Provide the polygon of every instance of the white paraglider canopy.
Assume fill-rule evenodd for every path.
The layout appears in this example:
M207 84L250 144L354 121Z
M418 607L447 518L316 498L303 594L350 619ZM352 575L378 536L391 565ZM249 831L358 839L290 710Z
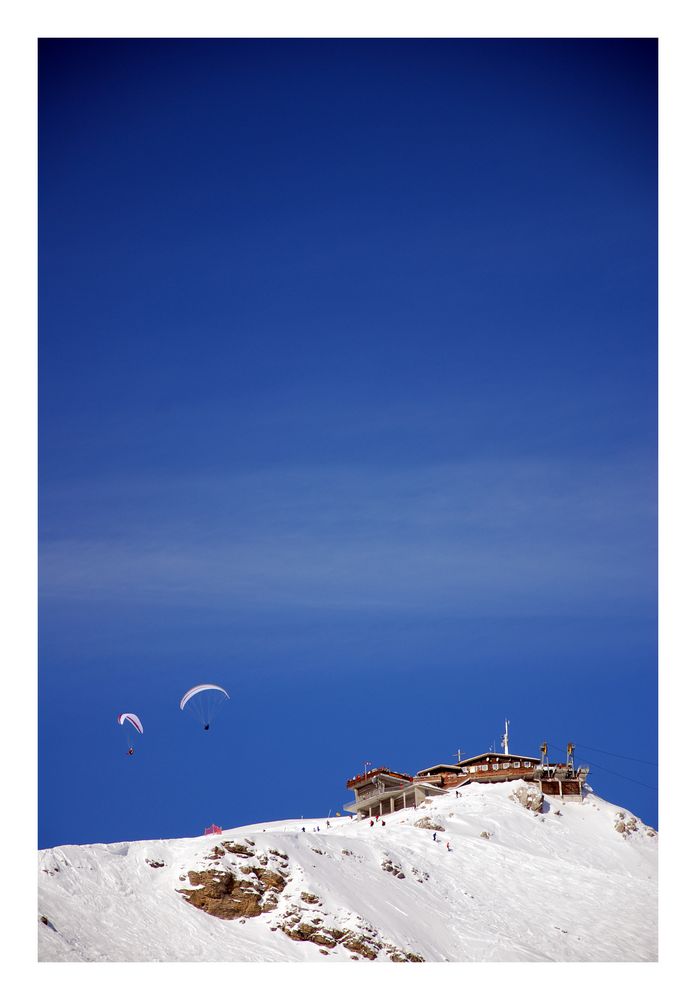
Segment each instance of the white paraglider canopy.
M180 702L180 709L188 711L195 716L202 725L205 731L209 731L211 722L229 696L226 690L218 685L212 684L201 684L192 688L185 693Z
M187 691L182 698L180 704L180 709L183 710L191 698L200 693L208 690L221 692L229 700L229 694L220 686L212 684L202 684L194 687Z

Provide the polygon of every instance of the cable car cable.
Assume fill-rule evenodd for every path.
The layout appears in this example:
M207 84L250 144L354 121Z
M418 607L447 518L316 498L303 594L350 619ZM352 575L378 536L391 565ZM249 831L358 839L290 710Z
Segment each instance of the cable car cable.
M577 743L575 746L580 747L611 756L651 766L657 767L659 765L654 762L650 762L640 759L630 757L603 750L586 745Z
M609 769L602 765L597 764L585 758L588 764L598 768L623 779L654 791L659 791L655 786L651 786L632 778ZM559 750L563 749L550 743L548 744L555 749Z

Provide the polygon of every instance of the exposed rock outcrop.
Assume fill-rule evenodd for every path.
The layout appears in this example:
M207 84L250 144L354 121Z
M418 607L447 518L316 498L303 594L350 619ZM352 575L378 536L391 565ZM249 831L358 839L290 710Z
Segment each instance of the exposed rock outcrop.
M510 797L513 801L516 800L525 808L534 813L541 813L544 805L544 795L536 788L530 785L526 785L517 789Z
M242 844L226 841L228 842L222 842L221 847L225 849L227 852L245 857L251 857L254 855L254 851Z
M279 870L280 866L287 868L287 862L275 860L271 867L268 855L262 853L256 856L252 848L235 842L223 842L205 857L209 861L219 861L227 856L225 867L211 867L198 871L188 871L188 880L191 887L176 890L193 906L222 919L235 919L255 917L275 909L278 904L278 898L288 883L288 875ZM253 859L254 863L238 865L241 860ZM254 845L250 840L247 844Z
M444 832L445 828L441 825L429 817L425 816L418 820L413 825L418 828Z
M405 879L405 875L400 865L393 863L388 857L382 861L381 866L383 870L395 876L400 879Z
M627 816L625 812L621 811L616 814L614 824L614 829L620 834L626 838L638 830L638 824L636 818L632 816Z
M406 962L421 963L425 962L424 957L416 953L406 951L402 951L396 948L392 949L387 949L390 961L395 962Z
M422 884L425 881L429 880L430 876L428 872L423 871L423 872L412 866L411 870L417 881Z
M189 871L188 876L189 881L194 888L185 888L177 890L192 905L214 916L224 919L236 919L242 917L254 917L277 908L278 894L284 890L287 881L279 873L259 868L247 868L242 870L242 874L253 875L253 878L240 878L239 874L233 871L212 870L199 872Z
M376 928L362 918L357 918L357 926L345 927L330 926L324 923L323 915L317 915L317 910L311 911L313 919L308 919L308 912L298 905L294 904L286 909L279 923L270 929L275 930L279 929L292 940L312 943L319 946L321 953L326 954L330 950L342 945L351 954L351 958L358 960L364 958L373 962L383 950L392 962L423 962L423 958L415 953L401 949L391 942L383 940ZM309 893L301 893L301 899L305 897ZM322 901L316 900L320 906Z

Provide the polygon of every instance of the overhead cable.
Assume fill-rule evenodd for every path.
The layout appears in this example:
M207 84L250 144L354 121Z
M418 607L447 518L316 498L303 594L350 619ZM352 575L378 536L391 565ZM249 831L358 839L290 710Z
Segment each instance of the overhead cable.
M588 764L589 764L615 776L619 777L623 779L654 791L659 790L654 786L652 786L638 780L611 770L602 765L597 764L585 758ZM548 744L555 749L561 750L561 748L552 744Z
M611 756L651 766L656 767L659 765L654 762L650 762L640 759L634 758L608 751L577 743L576 746L580 747Z

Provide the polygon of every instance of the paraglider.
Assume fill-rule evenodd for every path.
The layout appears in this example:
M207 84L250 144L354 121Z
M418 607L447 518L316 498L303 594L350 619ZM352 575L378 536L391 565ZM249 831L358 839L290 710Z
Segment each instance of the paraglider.
M204 731L209 731L212 720L227 699L229 701L229 695L225 689L215 684L201 684L192 688L185 693L180 702L180 708L183 712L186 709L194 715L202 725Z
M117 716L117 723L123 727L125 723L129 723L140 735L143 735L144 730L141 722L137 715L130 713L122 713ZM133 746L129 744L127 752L128 756L133 756L135 751Z

